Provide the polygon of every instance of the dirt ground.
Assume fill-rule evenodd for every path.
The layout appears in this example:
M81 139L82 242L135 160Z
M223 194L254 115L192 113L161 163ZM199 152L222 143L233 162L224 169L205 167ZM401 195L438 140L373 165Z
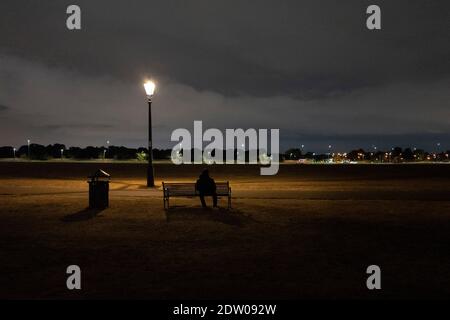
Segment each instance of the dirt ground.
M194 181L203 166L157 164L155 169L158 188L145 189L145 165L121 163L80 163L0 162L0 299L27 298L35 299L68 298L214 299L219 298L240 299L363 298L450 298L450 165L281 165L279 175L272 177L260 176L258 166L234 165L210 167L211 174L218 181L229 180L233 191L232 210L226 210L226 199L218 201L221 208L205 210L200 207L198 199L173 199L169 212L163 209L160 181ZM87 210L88 198L86 176L100 167L112 175L109 209L98 212ZM66 267L73 264L80 265L82 272L82 291L69 291L66 287ZM366 268L373 263L381 267L383 289L371 291L366 288Z

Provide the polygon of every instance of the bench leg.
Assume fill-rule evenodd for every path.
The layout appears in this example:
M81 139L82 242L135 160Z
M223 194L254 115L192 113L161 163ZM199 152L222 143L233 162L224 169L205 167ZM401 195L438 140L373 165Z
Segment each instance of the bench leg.
M228 209L231 209L231 195L229 195L228 198Z
M164 205L164 209L167 210L169 209L169 199L166 197L164 197L163 200Z

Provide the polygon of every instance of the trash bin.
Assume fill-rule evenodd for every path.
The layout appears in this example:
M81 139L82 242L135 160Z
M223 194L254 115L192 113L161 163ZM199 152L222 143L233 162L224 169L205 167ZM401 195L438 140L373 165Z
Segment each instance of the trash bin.
M89 179L88 183L89 185L89 208L101 209L105 208L109 206L109 187L110 175L103 170L99 169L93 174L88 177Z

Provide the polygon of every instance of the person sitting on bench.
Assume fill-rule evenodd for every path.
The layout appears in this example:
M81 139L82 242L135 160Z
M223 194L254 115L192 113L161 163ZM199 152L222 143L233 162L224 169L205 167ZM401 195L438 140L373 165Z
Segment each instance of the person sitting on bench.
M199 193L199 195L203 209L207 207L205 201L204 197L207 196L212 196L213 200L213 206L217 208L217 203L216 184L214 180L209 176L209 172L206 168L201 174L198 179L196 183L196 189Z

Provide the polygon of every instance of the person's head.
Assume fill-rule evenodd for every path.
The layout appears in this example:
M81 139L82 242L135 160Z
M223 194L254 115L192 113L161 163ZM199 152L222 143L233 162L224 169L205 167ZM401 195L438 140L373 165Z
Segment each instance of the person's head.
M208 169L204 169L201 174L200 176L203 177L209 177L209 173Z

